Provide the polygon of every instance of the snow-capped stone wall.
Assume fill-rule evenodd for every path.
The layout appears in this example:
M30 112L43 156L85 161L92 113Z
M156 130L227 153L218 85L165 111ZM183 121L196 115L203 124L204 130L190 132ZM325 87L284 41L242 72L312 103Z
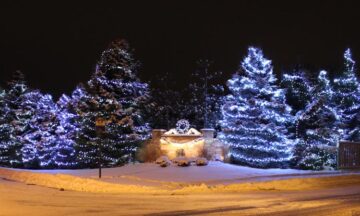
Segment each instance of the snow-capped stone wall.
M151 161L158 156L167 156L170 160L179 156L190 157L205 157L210 160L217 160L224 161L226 158L227 148L218 139L214 138L215 129L202 129L200 132L193 128L191 128L188 132L184 134L180 134L173 130L166 131L162 129L154 129L152 132L152 138L146 147L148 153L158 155L150 156L146 157L148 162L151 157Z

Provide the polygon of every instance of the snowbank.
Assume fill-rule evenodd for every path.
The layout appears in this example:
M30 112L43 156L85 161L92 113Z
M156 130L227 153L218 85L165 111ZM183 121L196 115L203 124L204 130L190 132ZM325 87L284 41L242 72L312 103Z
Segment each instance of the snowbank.
M87 192L91 192L114 193L159 193L164 192L157 188L150 187L144 186L126 185L116 184L85 178L78 177L70 175L60 174L52 174L38 173L26 171L18 171L7 169L0 168L0 178L21 182L28 184L32 184L42 186L53 188L68 190Z
M180 189L174 190L174 194L202 193L229 193L251 191L290 191L313 190L323 189L347 186L356 185L360 185L360 175L347 175L345 176L319 177L315 178L298 178L281 180L260 182L244 183L225 185L221 185L211 186L204 184L193 186L187 186Z
M318 189L348 185L360 184L360 172L345 173L341 172L314 172L294 170L268 169L257 169L221 163L219 162L212 162L207 166L201 167L197 166L181 167L174 165L164 168L160 167L155 164L135 164L122 167L103 169L103 177L101 180L97 179L97 169L77 170L25 170L0 168L0 178L47 187L67 190L100 193L124 193L129 194L133 193L170 194L211 193L228 193L245 191L302 190Z

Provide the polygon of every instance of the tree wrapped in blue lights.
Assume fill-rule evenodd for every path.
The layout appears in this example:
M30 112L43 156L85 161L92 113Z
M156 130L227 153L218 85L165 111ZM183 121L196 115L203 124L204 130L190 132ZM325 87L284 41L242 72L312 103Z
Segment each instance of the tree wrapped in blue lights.
M326 168L335 167L336 164L334 147L337 145L339 138L338 129L337 131L338 116L336 110L331 107L333 96L333 91L326 71L320 71L318 78L317 83L312 92L313 97L312 99L312 103L308 104L304 110L297 113L296 120L296 125L297 129L296 131L298 142L295 147L293 160L295 167L302 169L320 170Z
M294 115L299 111L300 111L304 110L307 105L311 102L312 96L312 85L308 79L307 76L304 71L297 71L293 73L284 74L281 81L281 85L284 89L285 91L286 101L288 105L292 108L292 114L295 114Z
M126 41L122 40L118 40L110 44L110 48L103 52L96 71L89 82L82 88L77 89L76 94L80 99L76 100L77 112L79 116L79 121L80 129L77 141L78 157L78 161L84 166L97 166L98 150L101 144L104 166L111 166L123 164L134 159L135 153L142 142L149 137L149 128L142 118L143 112L142 108L145 107L148 96L148 85L139 81L136 75L136 70L138 63L133 59L132 54ZM96 133L95 126L95 121L100 118L107 122L104 132L100 140Z
M56 166L54 159L57 152L56 143L56 136L55 132L56 126L56 117L57 115L55 103L53 101L51 96L47 94L44 95L37 91L33 91L26 94L27 102L30 104L36 104L29 126L29 131L23 136L24 140L24 145L22 149L23 155L22 154L23 162L25 167L34 168L55 168Z
M222 110L223 118L221 122L222 130L220 137L230 148L230 158L235 163L255 167L267 168L270 167L285 167L290 159L293 145L287 137L287 125L292 122L291 109L285 102L285 98L284 91L275 85L276 79L273 73L273 68L270 61L263 56L262 50L252 47L248 48L248 54L241 63L241 68L244 72L244 76L235 75L229 80L227 84L231 94L226 97Z
M76 156L75 145L76 135L78 130L78 126L76 123L76 118L77 116L71 106L71 98L65 95L62 95L56 105L57 109L55 135L56 133L56 143L55 145L56 149L56 153L53 160L57 168L72 168L76 167Z
M28 87L26 83L25 78L22 72L16 71L13 76L13 79L9 82L9 86L4 96L5 110L4 115L1 119L2 123L0 129L2 133L2 137L0 145L0 156L5 164L4 165L15 167L20 167L23 165L22 160L22 148L25 142L23 138L29 130L30 126L30 122L35 111L36 103L32 103L28 101L27 94L32 91Z
M3 166L10 166L10 160L9 149L11 141L11 135L10 137L12 127L8 124L7 123L6 118L7 114L9 111L6 101L6 91L0 87L0 165Z
M334 96L333 98L336 109L340 117L340 121L339 128L341 132L341 139L356 141L360 141L360 127L359 129L360 121L360 91L359 82L356 76L355 69L355 62L352 58L351 50L347 49L344 54L345 67L338 77L334 79Z

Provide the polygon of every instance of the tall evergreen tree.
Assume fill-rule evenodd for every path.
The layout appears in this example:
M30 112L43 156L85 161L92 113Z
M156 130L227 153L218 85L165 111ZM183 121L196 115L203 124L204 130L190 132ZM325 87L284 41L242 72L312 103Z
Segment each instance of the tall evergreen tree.
M323 169L326 167L335 167L335 152L331 152L329 147L335 147L338 142L339 136L337 132L337 127L338 117L336 111L331 106L333 95L333 91L326 71L321 71L319 74L317 83L312 92L312 103L308 104L304 110L298 113L296 122L297 128L297 134L298 142L294 149L294 156L293 161L297 168L318 170Z
M11 142L11 138L10 134L11 130L11 127L6 120L7 113L9 112L8 106L6 102L6 91L0 87L0 166L10 166L9 149Z
M339 127L341 131L341 139L344 139L356 141L360 141L360 127L359 129L360 121L360 91L359 82L356 76L355 71L355 62L352 57L351 50L347 49L344 54L344 58L345 64L344 69L334 81L334 104L338 113L340 117L340 123Z
M292 121L290 113L291 109L285 102L285 98L284 91L275 85L276 79L273 73L273 68L270 61L263 56L262 50L252 47L248 48L248 54L241 63L241 68L244 72L244 76L235 75L227 83L231 94L226 97L224 105L222 107L223 120L221 122L223 132L220 133L220 137L230 148L231 160L236 163L256 167L260 167L264 168L271 167L285 167L291 158L292 144L287 137L287 132L286 125Z
M220 85L221 72L211 70L211 63L207 60L201 60L197 62L197 70L193 73L191 77L191 81L188 88L190 100L185 107L185 111L187 116L185 118L192 120L192 124L197 128L218 128L218 122L220 118L221 114L220 108L222 103L221 102L224 95L224 86Z
M33 91L26 94L27 101L30 105L35 103L34 112L30 121L29 128L28 132L23 136L25 142L22 150L23 154L22 156L25 167L34 168L40 167L43 168L55 168L54 156L56 155L55 141L56 141L55 131L56 123L56 108L51 96L47 94L43 95L38 91Z
M76 123L76 118L77 116L71 106L71 100L67 95L62 95L56 105L57 109L56 124L56 128L55 132L56 136L56 155L54 156L54 160L56 167L61 168L72 168L76 167L76 155L75 146L76 134L78 130L78 126Z
M140 82L136 75L136 71L138 64L133 58L131 51L126 41L122 40L118 40L111 43L110 47L103 52L96 71L90 81L85 85L84 89L79 89L82 95L77 106L81 126L78 139L79 162L84 163L83 166L96 166L96 154L99 143L102 148L103 157L103 161L106 166L112 166L122 164L134 159L135 152L139 146L149 135L149 127L143 120L143 108L145 107L148 97L148 85ZM101 139L97 135L95 129L95 121L100 118L103 119L108 123Z
M13 76L13 79L9 83L9 88L5 96L5 102L7 106L8 110L3 118L2 130L5 130L6 136L2 141L5 145L0 145L4 148L0 152L2 152L3 157L5 157L9 164L14 167L22 167L22 152L21 150L25 142L23 138L30 129L30 122L35 111L35 107L36 101L29 101L26 95L27 93L31 92L26 83L25 78L22 72L16 71Z

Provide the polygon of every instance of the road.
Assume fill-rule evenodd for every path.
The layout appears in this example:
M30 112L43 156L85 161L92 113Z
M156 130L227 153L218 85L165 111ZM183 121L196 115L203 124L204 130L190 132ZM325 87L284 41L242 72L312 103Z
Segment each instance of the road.
M325 189L309 191L264 191L237 193L219 193L184 195L134 195L99 193L93 193L69 191L61 191L57 189L48 188L5 180L0 180L0 215L27 215L31 216L52 215L135 215L162 216L189 215L297 215L341 215L360 216L360 185L352 185L329 189Z

